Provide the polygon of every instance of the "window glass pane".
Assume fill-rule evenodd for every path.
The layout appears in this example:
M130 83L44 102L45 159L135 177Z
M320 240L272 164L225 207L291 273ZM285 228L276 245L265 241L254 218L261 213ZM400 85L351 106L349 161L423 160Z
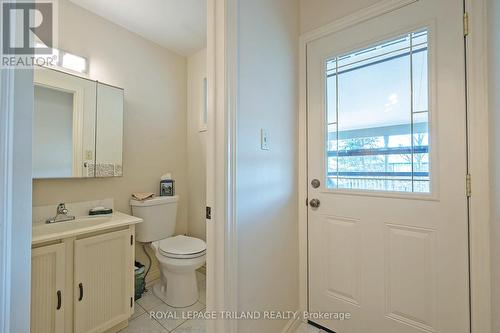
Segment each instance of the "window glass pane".
M336 139L337 133L336 124L331 124L328 128L327 148L328 152L327 161L327 188L337 188L337 173L338 169L337 164L337 137Z
M331 189L352 189L430 193L430 176L428 116L428 95L427 30L416 32L361 50L332 59L326 63L327 145L327 186Z
M426 193L430 192L430 172L429 149L429 141L428 118L428 112L422 112L420 113L414 113L414 131L413 137L414 153L413 157L414 179L414 192Z
M336 113L337 108L336 107L337 100L336 91L336 77L337 76L333 75L331 76L327 76L326 80L327 84L327 101L326 99L327 106L328 116L327 114L328 124L336 123L337 120Z
M416 50L413 54L413 65L412 63L413 71L413 101L414 105L413 110L415 112L428 111L428 52L426 48L422 50Z

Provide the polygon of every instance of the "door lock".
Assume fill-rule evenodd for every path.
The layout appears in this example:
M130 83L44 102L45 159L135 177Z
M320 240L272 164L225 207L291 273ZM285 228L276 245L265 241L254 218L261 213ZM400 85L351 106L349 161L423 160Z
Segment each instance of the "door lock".
M315 189L319 188L321 184L319 180L317 179L313 179L311 182L311 186Z
M318 208L320 205L320 200L316 199L312 199L309 204L312 208Z

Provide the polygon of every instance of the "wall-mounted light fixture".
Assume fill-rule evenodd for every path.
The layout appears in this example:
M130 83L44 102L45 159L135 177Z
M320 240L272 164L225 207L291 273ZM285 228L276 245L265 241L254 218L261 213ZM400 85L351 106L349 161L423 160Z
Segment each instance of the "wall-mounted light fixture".
M79 56L66 52L61 52L60 66L67 69L81 73L88 73L88 62L86 58Z
M52 67L58 68L72 72L75 72L81 74L88 74L89 67L89 63L87 58L70 53L63 50L59 50L54 48L52 55L55 61L52 63ZM35 55L35 57L42 57L41 55ZM46 57L44 54L43 57Z

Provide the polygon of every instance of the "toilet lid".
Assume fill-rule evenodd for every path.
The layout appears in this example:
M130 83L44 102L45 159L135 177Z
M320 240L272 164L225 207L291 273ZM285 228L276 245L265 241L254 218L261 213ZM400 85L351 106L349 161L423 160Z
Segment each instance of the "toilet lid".
M202 252L206 250L206 244L203 240L185 236L181 235L161 240L159 243L159 248L161 252L167 255L169 254L180 255L189 255L198 253Z

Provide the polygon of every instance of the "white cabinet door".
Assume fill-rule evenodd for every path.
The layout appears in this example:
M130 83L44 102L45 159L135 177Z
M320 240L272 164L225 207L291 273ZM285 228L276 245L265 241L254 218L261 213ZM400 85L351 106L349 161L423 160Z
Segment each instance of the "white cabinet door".
M65 292L65 244L58 244L34 249L32 252L32 268L31 299L31 333L55 333L64 332L64 303L63 303Z
M132 230L119 231L75 241L74 280L75 315L74 320L75 333L102 332L128 319L133 311L133 275L134 263Z

